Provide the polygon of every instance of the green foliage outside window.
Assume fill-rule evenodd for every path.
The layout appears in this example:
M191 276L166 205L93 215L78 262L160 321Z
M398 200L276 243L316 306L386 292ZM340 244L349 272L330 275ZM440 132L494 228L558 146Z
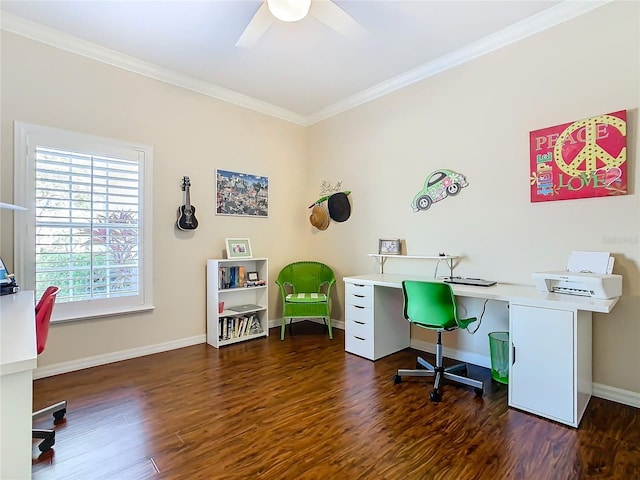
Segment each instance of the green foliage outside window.
M137 213L129 211L111 211L108 216L97 214L93 229L80 229L80 234L73 239L66 235L57 235L53 243L38 253L36 280L38 291L44 291L48 285L56 285L61 288L58 301L76 301L136 294L138 289L139 253L139 231ZM84 242L76 244L71 252L68 252L70 240L88 238ZM55 252L57 243L61 248L61 253Z

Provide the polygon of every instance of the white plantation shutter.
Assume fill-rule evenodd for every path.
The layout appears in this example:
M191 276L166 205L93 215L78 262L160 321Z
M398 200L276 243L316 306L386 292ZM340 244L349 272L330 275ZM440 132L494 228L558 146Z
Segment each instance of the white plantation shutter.
M18 247L20 229L16 229L16 256L23 258L15 266L21 265L27 288L35 290L37 299L50 284L60 286L53 321L107 315L151 308L150 265L151 242L149 233L150 207L145 183L150 176L151 147L132 146L123 142L26 124L16 124L16 146L20 135L24 141L26 157L20 170L16 156L16 193L19 179L25 184L26 197L22 204L33 206L25 217L27 240L24 247Z
M142 249L139 227L140 197L140 175L138 162L65 151L44 147L36 147L36 190L35 194L36 216L36 294L38 298L52 282L61 287L57 302L135 295L139 293L140 253ZM60 272L65 272L66 280L65 285L59 285Z

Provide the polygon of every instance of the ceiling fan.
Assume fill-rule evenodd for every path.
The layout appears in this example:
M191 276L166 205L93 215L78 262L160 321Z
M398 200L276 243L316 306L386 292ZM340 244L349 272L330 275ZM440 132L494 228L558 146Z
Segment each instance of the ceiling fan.
M312 16L333 30L348 38L355 39L366 35L366 30L355 20L331 0L263 0L262 4L247 26L235 45L244 48L251 48L265 32L278 20L289 22L300 21L308 15Z

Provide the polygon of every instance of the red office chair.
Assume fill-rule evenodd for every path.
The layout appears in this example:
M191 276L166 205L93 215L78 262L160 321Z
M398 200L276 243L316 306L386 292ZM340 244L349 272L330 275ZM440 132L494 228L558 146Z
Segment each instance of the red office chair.
M59 291L59 287L55 286L51 286L46 289L35 308L36 333L37 353L40 354L44 351L48 335L50 320L57 295ZM55 443L55 430L32 429L32 438L44 439L38 447L42 453L49 451ZM35 419L43 416L47 414L52 414L56 422L62 419L66 413L67 401L62 401L33 413L31 418Z

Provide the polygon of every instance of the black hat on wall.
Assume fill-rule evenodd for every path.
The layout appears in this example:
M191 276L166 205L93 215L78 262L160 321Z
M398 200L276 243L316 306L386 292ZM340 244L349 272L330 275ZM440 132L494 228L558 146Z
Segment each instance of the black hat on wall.
M328 208L331 219L337 222L343 222L347 220L350 216L351 210L350 203L347 194L343 192L338 192L331 195L328 199Z

